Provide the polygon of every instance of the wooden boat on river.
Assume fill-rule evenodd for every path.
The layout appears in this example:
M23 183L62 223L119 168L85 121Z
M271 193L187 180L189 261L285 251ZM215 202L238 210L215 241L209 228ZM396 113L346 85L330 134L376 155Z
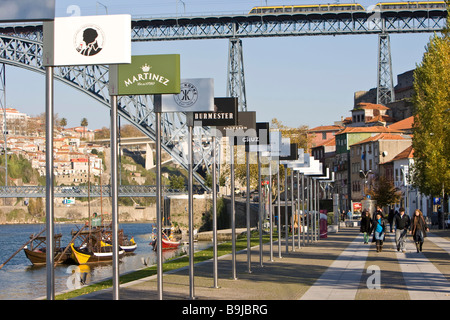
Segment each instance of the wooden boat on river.
M128 254L133 253L137 248L137 244L132 236L129 240L127 235L124 235L123 230L124 229L119 229L118 232L118 236L119 246L122 251L123 249L126 254ZM108 244L112 244L112 231L109 225L108 227L103 230L105 230L103 234L103 241Z
M92 228L94 229L87 230L79 234L79 237L83 239L82 244L77 247L72 243L71 245L72 259L78 264L100 263L103 262L111 262L113 258L113 248L111 244L106 243L103 239L103 233L102 228ZM125 250L119 250L119 257L123 256Z
M34 265L46 265L46 253L47 249L46 244L46 236L39 236L31 235L30 238L32 240L29 245L25 246L23 250L26 256L30 261ZM54 261L59 264L63 264L72 263L71 258L71 253L61 247L61 240L62 234L54 234L55 246L54 250L55 254Z
M162 249L165 250L172 250L176 249L180 246L181 242L182 241L177 241L169 238L165 232L162 232L162 240L161 238L162 245ZM157 239L158 238L154 237L150 244L151 245L153 246L153 250L157 251Z

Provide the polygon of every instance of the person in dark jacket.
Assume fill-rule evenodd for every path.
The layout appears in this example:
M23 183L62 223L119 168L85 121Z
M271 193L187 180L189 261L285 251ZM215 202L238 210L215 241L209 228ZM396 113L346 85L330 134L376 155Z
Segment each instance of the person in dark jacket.
M360 231L361 232L363 233L364 243L364 244L368 244L369 240L369 237L371 229L371 219L370 212L366 209L364 209L361 216Z
M399 209L399 214L394 217L394 226L396 231L395 236L396 243L397 247L397 251L401 251L405 252L406 235L408 230L410 226L410 218L406 213L405 215L405 211L404 207Z
M395 215L394 209L391 208L389 211L388 217L388 221L390 226L390 231L392 234L393 230L393 223Z
M422 213L419 209L416 209L413 217L411 223L411 230L410 232L412 235L416 245L417 252L422 251L422 248L424 240L427 234L425 233L430 230L429 229L426 223Z
M377 212L373 223L371 229L374 233L372 242L376 242L376 246L377 252L381 252L383 247L383 242L385 238L386 226L386 224L382 214L379 212Z

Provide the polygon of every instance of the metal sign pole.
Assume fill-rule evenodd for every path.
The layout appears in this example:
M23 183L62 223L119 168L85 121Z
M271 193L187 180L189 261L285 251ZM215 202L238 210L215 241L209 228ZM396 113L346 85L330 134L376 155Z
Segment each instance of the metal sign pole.
M280 162L278 159L277 178L277 207L278 217L277 222L278 242L278 254L279 258L282 258L281 249L281 214L280 189L280 170L279 165L280 167Z
M117 103L117 96L110 96L111 111L110 120L111 132L110 136L111 154L111 188L112 220L112 234L113 256L113 300L119 300L119 253L118 230L118 163L117 159L118 155L117 137L118 125L117 118L118 114Z
M273 262L273 219L272 200L272 161L269 161L269 216L270 236L270 261ZM271 156L268 158L271 159Z
M314 227L315 225L314 234L314 241L317 241L318 223L318 215L317 196L317 180L315 179L313 179L314 197Z
M193 200L193 126L189 124L188 128L189 132L188 151L189 173L188 182L189 204L188 202L189 224L189 273L190 295L191 300L195 299L194 290L194 237Z
M47 252L46 257L47 279L47 300L55 300L54 261L54 195L53 184L54 180L53 165L53 131L54 93L54 75L52 66L48 66L46 69L46 231Z
M163 299L163 275L162 246L162 206L161 199L162 195L161 188L162 188L161 181L161 115L160 111L155 113L156 119L156 123L155 127L156 135L156 209L157 231L157 272L157 283L158 299L161 300Z
M230 143L230 160L231 182L231 218L232 240L232 279L237 280L236 265L236 240L235 217L235 183L234 160L234 143Z
M217 249L218 251L217 244L217 181L216 177L217 173L216 154L216 138L215 133L212 137L213 158L212 169L212 184L213 190L212 194L213 218L213 263L214 283L213 288L219 288L218 283L218 254Z
M287 202L288 197L287 188L288 188L287 177L287 165L284 165L285 171L285 237L286 253L289 253L288 228L288 200Z
M294 221L295 211L294 192L294 171L295 170L291 169L291 215L292 237L292 251L295 251L295 234Z
M306 179L307 189L307 217L306 215L307 221L307 240L308 244L311 244L310 231L310 199L311 195L310 190L310 179L307 175Z
M320 237L320 224L319 226L320 221L319 202L319 182L316 178L315 180L316 192L315 200L316 198L316 241L318 241Z
M313 179L315 180L314 184L314 188L315 198L314 196L315 204L315 228L316 226L315 233L315 241L319 240L318 239L319 228L318 224L319 220L318 207L318 191L317 187L318 183L317 179Z
M251 268L251 233L250 212L250 153L249 149L246 153L246 177L247 181L246 184L247 189L246 198L246 214L247 234L247 258L248 274L252 273Z
M301 228L302 222L301 224L300 207L300 173L301 172L297 171L297 204L298 210L297 208L298 226L298 247L300 250L301 246L300 240L301 234Z
M303 246L305 246L306 245L305 240L305 228L306 224L305 211L305 177L303 173L302 174L302 211L303 225L302 234Z
M258 185L259 195L259 249L260 263L260 267L263 267L263 263L262 238L262 227L263 221L262 217L263 213L263 209L262 190L261 168L260 154L258 149L257 155L258 169Z

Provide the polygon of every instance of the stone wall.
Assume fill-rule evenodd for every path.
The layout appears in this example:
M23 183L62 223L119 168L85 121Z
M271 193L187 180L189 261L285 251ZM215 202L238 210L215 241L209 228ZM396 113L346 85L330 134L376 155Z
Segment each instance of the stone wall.
M56 199L54 213L56 219L65 219L77 222L88 218L88 212L100 214L102 210L108 220L111 220L111 204L109 199L103 199L103 203L101 207L99 201L92 201L89 209L87 202L83 202L79 201L75 204L70 206L61 204L60 199ZM44 221L42 216L34 217L28 213L28 207L23 204L23 201L8 201L0 206L0 224L29 223L41 223ZM156 205L155 204L145 207L119 206L119 222L152 222L156 221ZM187 196L182 196L170 199L171 205L171 218L172 222L178 225L183 229L188 227L188 201ZM211 200L207 197L199 196L195 196L194 201L194 220L195 228L199 228L202 222L202 217L211 208Z

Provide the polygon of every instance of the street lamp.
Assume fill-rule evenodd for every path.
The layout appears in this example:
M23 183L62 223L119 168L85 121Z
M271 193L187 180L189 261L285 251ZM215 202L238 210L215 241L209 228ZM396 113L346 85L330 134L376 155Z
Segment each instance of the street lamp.
M364 177L364 187L363 191L364 193L363 198L366 197L366 190L367 178L369 174L373 173L372 170L368 169L370 170L364 171L365 170L360 170L360 176Z

